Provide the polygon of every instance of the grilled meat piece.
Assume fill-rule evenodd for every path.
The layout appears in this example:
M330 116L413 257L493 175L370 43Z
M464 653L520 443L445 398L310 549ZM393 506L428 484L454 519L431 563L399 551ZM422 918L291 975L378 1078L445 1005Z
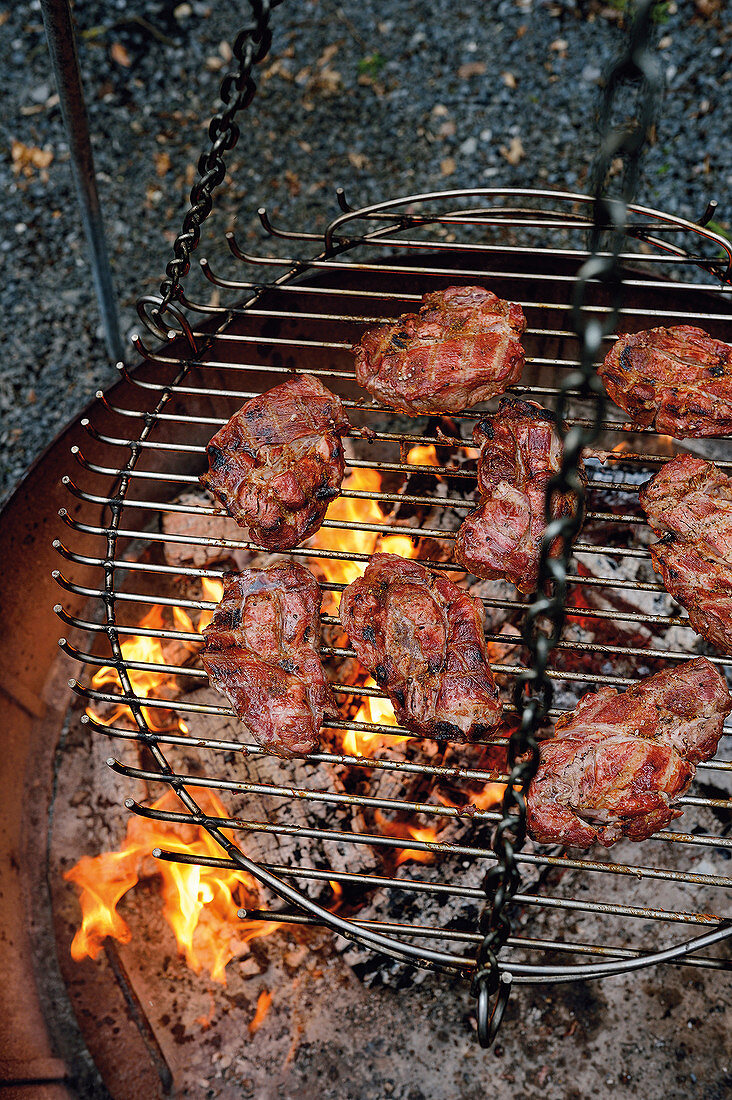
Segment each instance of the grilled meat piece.
M204 631L203 663L212 685L228 698L236 713L258 743L267 750L283 757L308 754L316 745L324 714L335 716L336 708L319 656L321 592L313 575L301 565L291 562L280 562L267 568L224 574L224 591L210 624Z
M635 424L646 427L655 423L656 430L678 438L716 436L732 433L732 346L711 337L699 328L683 325L670 328L657 328L619 338L598 371L611 398L630 415Z
M525 362L524 352L519 339L527 324L521 306L500 299L490 291L480 287L451 287L425 296L418 314L404 314L396 322L368 330L355 347L357 381L379 401L399 411L409 413L457 413L503 392L520 378Z
M655 533L662 536L661 540L650 548L654 567L661 576L666 590L687 609L691 624L698 633L725 653L732 653L732 480L709 461L686 455L668 461L655 476L640 489L639 500Z
M374 554L363 576L345 588L340 607L340 617L360 661L390 697L399 723L427 737L473 740L496 729L501 719L501 706L489 666L483 626L483 610L481 602L420 563L389 554Z
M504 398L495 414L485 416L474 428L473 439L481 451L478 468L478 486L482 495L479 507L467 516L460 528L455 547L455 558L476 576L484 579L507 578L522 592L531 592L536 588L540 545L545 526L544 519L546 484L559 469L563 446L556 430L556 417L535 403ZM552 504L552 518L572 514L575 500L569 495L555 495ZM553 549L558 552L558 541Z
M248 527L251 539L272 550L292 549L320 528L329 502L339 494L345 467L342 436L350 427L339 398L328 391L317 379L307 376L297 376L247 402L210 441L207 447L210 469L199 480L222 504L241 527Z
M671 804L687 790L698 762L713 757L723 730L724 717L732 711L732 701L725 680L704 657L645 679L622 694L608 687L584 696L573 712L557 720L554 739L540 743L540 767L528 793L527 825L535 841L587 848L597 839L608 848L624 835L636 841L646 838L683 812Z

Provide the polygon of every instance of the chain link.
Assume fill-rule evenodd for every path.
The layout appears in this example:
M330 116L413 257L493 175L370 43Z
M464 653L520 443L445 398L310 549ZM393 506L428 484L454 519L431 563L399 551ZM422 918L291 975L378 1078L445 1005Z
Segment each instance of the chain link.
M567 572L573 543L583 523L585 490L580 470L582 451L598 437L604 416L605 391L594 367L601 354L603 338L616 332L622 292L622 273L619 258L627 227L627 209L636 189L640 155L654 118L660 87L658 64L648 51L653 0L639 0L624 52L610 72L605 88L600 124L602 139L592 175L593 213L589 256L576 277L571 321L581 343L580 366L562 379L557 409L558 429L564 443L560 469L547 485L546 524L541 546L536 594L525 615L521 634L531 657L515 688L514 700L521 719L507 746L509 777L491 847L497 862L486 874L482 885L488 899L478 923L482 939L472 979L472 992L478 999L478 1039L487 1048L495 1038L510 990L509 976L499 968L498 955L512 931L508 908L521 882L516 857L526 840L526 797L540 761L536 736L551 705L553 690L546 671L549 658L563 631L566 612ZM601 315L589 314L584 310L590 284L599 282L608 289L609 310ZM564 422L571 395L571 399L590 402L592 425L567 427ZM627 91L635 92L636 109L631 121L620 128L613 128L613 115ZM556 496L569 494L576 502L571 514L551 519L551 502ZM620 158L623 168L621 198L609 198L606 191L609 176ZM560 549L555 555L550 552L555 543ZM492 1013L488 1004L494 998Z
M257 89L251 72L266 56L271 46L272 34L269 25L270 13L284 0L249 0L252 11L252 21L240 31L233 46L233 54L238 64L236 71L224 76L219 95L224 108L211 119L208 132L212 146L201 155L198 164L199 178L190 192L190 206L184 218L182 228L173 245L173 257L166 266L166 277L160 285L161 301L152 314L157 328L165 334L160 320L170 303L180 298L181 282L190 269L190 255L197 248L200 238L200 227L212 210L214 190L223 182L226 173L224 154L234 148L240 136L239 128L235 120L237 113L249 106Z

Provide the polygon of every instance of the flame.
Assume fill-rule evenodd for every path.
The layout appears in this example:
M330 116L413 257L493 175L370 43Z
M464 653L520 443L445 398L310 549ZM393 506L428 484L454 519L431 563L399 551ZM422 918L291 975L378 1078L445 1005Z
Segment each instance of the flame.
M406 736L388 735L388 742L380 732L366 729L353 729L344 731L342 747L345 754L366 757L371 757L381 744L395 745L410 739ZM354 721L377 725L396 726L397 722L390 701L385 698L367 696L356 713ZM369 687L377 687L375 681L369 676L362 686Z
M127 672L132 690L139 698L171 698L165 691L170 687L172 678L170 673L130 668L130 662L162 665L166 663L160 639L141 635L121 642L122 657L127 666ZM129 707L123 703L118 703L110 713L104 714L89 706L85 712L98 723L108 726L125 717L134 723L134 717ZM176 718L163 710L142 706L141 710L151 729L161 731L177 727ZM113 687L123 692L123 686L116 668L111 666L102 666L92 678L92 687L100 691ZM140 627L157 631L163 627L162 607L154 605L141 621Z
M407 464L411 465L432 466L439 466L440 464L434 444L427 445L415 445L411 447L407 454L406 459Z
M480 793L470 795L470 802L477 810L485 810L500 803L502 801L506 788L506 784L494 782L488 782Z
M335 880L328 880L333 896L333 900L329 908L331 912L336 912L341 908L343 897L343 889L339 882Z
M272 1000L272 994L266 990L262 990L259 995L256 1010L254 1016L248 1025L248 1030L250 1035L254 1035L261 1025L270 1007Z
M201 583L203 592L202 599L218 604L223 596L223 584L221 580L205 577L201 577ZM197 628L200 633L211 623L215 611L206 609L202 611L198 619Z
M125 944L131 940L131 930L116 909L120 899L141 879L156 874L161 875L165 918L175 934L179 950L193 971L208 970L213 980L226 985L225 968L230 959L245 953L248 940L270 934L279 926L275 923L257 921L241 922L237 910L256 894L256 882L243 871L189 864L179 864L152 858L153 849L158 848L195 857L222 857L223 850L201 826L132 816L128 823L125 841L119 851L103 853L96 857L84 857L63 876L79 888L83 921L72 942L71 953L75 960L97 957L107 936L111 936ZM197 793L197 800L206 816L226 817L226 810L214 792L202 788ZM166 811L182 808L174 791L167 791L151 808Z
M435 842L437 838L437 830L431 826L422 827L409 824L405 822L388 820L377 808L374 812L374 818L382 835L403 839L412 839L420 842L429 843ZM425 851L418 849L396 849L395 867L409 860L427 863L434 861L434 854L430 851Z
M384 525L385 517L373 495L381 490L381 475L375 470L355 468L343 482L343 489L365 493L370 495L356 498L340 496L331 503L327 511L326 518L333 521L374 525ZM377 531L369 531L346 529L321 528L313 537L311 544L314 548L325 550L337 550L352 555L356 554L370 556L379 548L385 552L399 554L410 559L415 556L415 546L408 536L391 536L381 537ZM341 560L317 559L314 565L329 581L348 585L362 575L367 563Z

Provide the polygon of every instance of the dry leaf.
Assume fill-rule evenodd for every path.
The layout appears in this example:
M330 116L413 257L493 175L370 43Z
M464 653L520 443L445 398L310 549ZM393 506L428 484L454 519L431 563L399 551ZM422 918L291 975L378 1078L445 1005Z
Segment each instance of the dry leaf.
M483 75L486 71L486 64L482 62L470 62L460 66L458 70L458 75L460 79L468 79L473 76L478 75Z
M525 156L525 152L520 137L512 137L508 147L501 146L499 150L502 156L513 166L517 165Z
M157 175L161 178L167 174L171 166L171 159L168 153L164 151L154 154L154 162Z
M339 41L327 47L318 59L316 63L317 66L322 68L328 65L328 64L338 51L341 43Z
M12 140L11 145L11 158L14 174L21 174L27 178L32 177L35 169L42 171L48 168L52 162L54 156L53 151L48 148L42 149L36 146L28 146L17 140Z
M710 17L718 13L722 7L722 0L694 0L696 8L700 15L707 17Z
M290 193L294 198L301 192L301 184L298 176L291 170L286 170L284 174Z
M509 88L514 90L517 86L517 81L513 73L506 71L501 74L502 82Z
M361 170L369 165L369 159L365 154L353 151L348 152L348 159L352 166L358 170Z
M451 176L456 170L456 163L453 157L446 157L441 162L440 167L442 176Z
M131 64L131 59L127 50L120 42L113 42L110 48L110 55L115 62L124 67L129 67Z
M10 12L7 10L0 12L0 28L7 22L10 17Z
M528 24L522 24L517 28L516 35L516 39L521 39L526 33L528 29Z

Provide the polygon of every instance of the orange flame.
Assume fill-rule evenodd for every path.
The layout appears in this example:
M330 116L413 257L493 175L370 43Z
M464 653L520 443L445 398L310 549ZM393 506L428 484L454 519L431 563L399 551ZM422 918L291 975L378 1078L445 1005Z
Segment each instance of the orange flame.
M245 953L248 940L270 934L279 926L275 923L256 921L242 922L237 915L239 907L256 895L256 882L244 871L152 860L153 849L158 848L195 857L220 857L225 853L202 827L186 823L158 821L143 817L131 817L128 823L126 838L120 850L82 859L63 876L79 888L83 921L71 944L71 956L78 961L85 957L96 958L106 937L112 936L124 944L131 940L131 931L115 907L140 878L161 874L165 917L176 936L179 950L195 973L208 970L213 980L226 985L225 968L230 959ZM226 817L225 808L213 792L201 788L197 793L197 801L207 816ZM182 809L175 792L167 791L152 807L165 811Z
M129 666L133 662L162 665L166 663L160 639L141 635L121 642L121 652L126 663L131 688L137 697L170 698L166 691L171 685L172 678L170 672L134 669ZM92 678L92 687L99 691L113 687L122 692L123 688L117 669L111 666L102 666ZM126 704L118 703L110 713L102 714L95 708L87 707L87 714L100 724L111 725L123 717L135 723L132 712ZM175 717L163 710L142 706L142 712L148 724L152 729L160 731L176 727ZM163 627L162 607L154 605L139 624L144 629L158 630Z
M254 1035L261 1025L270 1007L272 1000L272 994L266 990L262 990L259 995L256 1010L254 1016L248 1025L248 1030L250 1035Z
M406 460L409 465L432 466L440 466L435 446L431 444L428 445L415 445L411 447L406 456Z
M368 524L374 526L385 524L385 518L376 500L371 497L381 490L381 475L375 470L355 468L343 482L343 489L370 495L356 498L340 496L331 503L326 514L326 519L339 522ZM378 549L410 558L415 557L415 548L411 539L406 535L381 537L377 531L366 531L357 529L321 528L313 537L311 546L323 550L337 550L352 555L358 554L369 556ZM341 560L319 559L313 566L324 574L328 580L339 583L350 584L363 574L367 563Z
M223 593L223 584L221 580L204 577L201 577L201 583L203 591L202 599L218 604L222 597ZM211 623L215 611L206 609L202 611L198 619L197 628L200 633Z
M437 838L437 831L433 826L421 827L412 825L405 822L388 820L377 808L374 812L374 818L382 835L403 839L412 839L426 843L434 843ZM409 860L419 862L428 863L434 861L434 853L414 848L396 849L395 867Z
M379 731L352 729L344 732L343 743L343 752L350 755L367 757L372 756L380 744L394 745L410 739L405 736L388 735L387 739ZM355 716L354 721L389 726L397 726L392 706L387 698L367 696ZM377 687L375 681L369 676L363 686L368 687Z

